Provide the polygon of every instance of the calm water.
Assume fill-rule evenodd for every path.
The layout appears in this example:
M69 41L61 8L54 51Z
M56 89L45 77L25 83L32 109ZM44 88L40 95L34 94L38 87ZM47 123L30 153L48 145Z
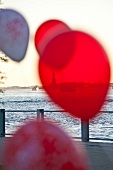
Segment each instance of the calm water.
M47 95L43 92L5 92L7 93L0 94L0 108L3 108L7 110L36 110L42 108L46 110L61 110L58 106L53 103ZM113 113L104 113L94 119L90 122L90 137L96 137L104 139L105 138L109 138L113 139ZM71 136L76 137L80 137L81 135L81 129L80 120L72 117L67 113L63 113L59 112L60 113L55 113L53 113L49 112L45 113L45 118L56 122L57 123L68 132ZM17 113L13 112L6 112L6 133L13 133L20 126L30 119L33 119L37 117L36 112L30 112L32 113L26 112L21 112ZM101 110L108 110L113 111L113 90L110 90L106 99L109 100L104 103L104 104Z

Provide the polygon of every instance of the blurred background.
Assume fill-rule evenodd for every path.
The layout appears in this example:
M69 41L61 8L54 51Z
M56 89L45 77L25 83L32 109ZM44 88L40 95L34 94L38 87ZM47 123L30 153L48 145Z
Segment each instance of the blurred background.
M26 54L25 59L18 63L15 62L10 59L7 63L1 62L0 65L0 70L6 73L7 78L5 81L5 86L24 86L41 85L38 73L38 62L39 56L35 48L34 41L35 32L40 25L44 22L51 19L57 19L62 21L69 25L71 29L83 31L90 34L96 38L101 44L105 49L109 59L111 67L111 82L113 82L113 1L111 0L15 0L1 0L2 4L0 5L4 8L8 8L16 10L24 16L28 23L30 30L30 34L28 48Z

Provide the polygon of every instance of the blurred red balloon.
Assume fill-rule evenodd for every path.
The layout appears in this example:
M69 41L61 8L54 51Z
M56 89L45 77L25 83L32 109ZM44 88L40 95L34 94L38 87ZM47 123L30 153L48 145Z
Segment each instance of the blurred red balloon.
M38 66L41 81L45 90L54 102L64 109L67 113L68 112L74 116L86 121L89 119L93 118L99 111L103 104L108 90L110 78L110 67L107 55L105 51L101 45L96 39L89 35L83 32L77 31L72 31L72 34L75 40L75 44L74 51L73 55L70 60L66 66L59 70L55 69L47 64L40 58L39 64L39 68ZM43 52L42 56L43 58L43 53L45 56L45 52ZM59 62L60 64L60 59Z
M48 64L52 67L55 68L60 68L64 66L70 59L74 50L74 41L75 41L72 35L67 33L71 31L71 30L66 24L61 21L57 20L49 20L44 23L38 28L36 33L35 36L35 44L36 48L39 53L40 57ZM60 63L59 61L60 59ZM63 34L64 33L66 34Z
M70 137L62 130L57 126L49 122L43 121L31 121L25 125L20 128L9 141L7 145L6 144L4 159L4 170L88 170L89 168L87 157L85 152L83 148L80 147L76 142L72 141Z

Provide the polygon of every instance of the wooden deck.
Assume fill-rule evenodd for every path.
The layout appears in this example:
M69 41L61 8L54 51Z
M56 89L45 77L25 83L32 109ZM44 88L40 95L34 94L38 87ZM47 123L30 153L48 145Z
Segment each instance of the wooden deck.
M91 166L91 170L112 170L113 168L113 143L91 142L86 142L84 143L80 142L80 145L84 145L88 154L89 160ZM1 137L0 140L0 165L3 165L2 164L2 159L5 145L8 141L9 138L7 137ZM0 168L0 170L3 170L1 166Z

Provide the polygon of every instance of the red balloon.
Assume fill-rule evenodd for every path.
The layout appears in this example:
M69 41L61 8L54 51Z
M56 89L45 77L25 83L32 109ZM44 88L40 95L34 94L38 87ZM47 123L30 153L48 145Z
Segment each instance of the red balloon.
M94 117L99 111L103 104L108 90L110 77L110 67L107 55L105 51L99 42L94 38L92 36L80 31L72 31L72 33L76 43L75 44L74 51L73 55L70 60L66 66L59 70L55 69L47 64L40 58L39 65L38 70L39 68L39 73L41 81L45 90L53 101L57 104L67 112L68 112L72 115L82 119L86 121ZM44 51L43 54L45 55Z
M5 151L3 164L4 168L4 170L53 170L88 170L89 168L87 157L85 152L83 148L80 147L77 143L72 141L70 137L61 129L57 126L49 122L45 121L34 121L36 120L29 122L25 125L20 128L9 141L6 146Z
M74 39L72 35L73 34L68 34L71 30L66 24L61 21L57 20L49 20L42 24L38 29L35 35L35 44L36 48L39 53L40 56L44 61L45 62L51 66L55 68L60 68L64 66L70 59L74 50ZM63 34L63 33L67 33L67 34ZM61 60L60 62L58 61Z

